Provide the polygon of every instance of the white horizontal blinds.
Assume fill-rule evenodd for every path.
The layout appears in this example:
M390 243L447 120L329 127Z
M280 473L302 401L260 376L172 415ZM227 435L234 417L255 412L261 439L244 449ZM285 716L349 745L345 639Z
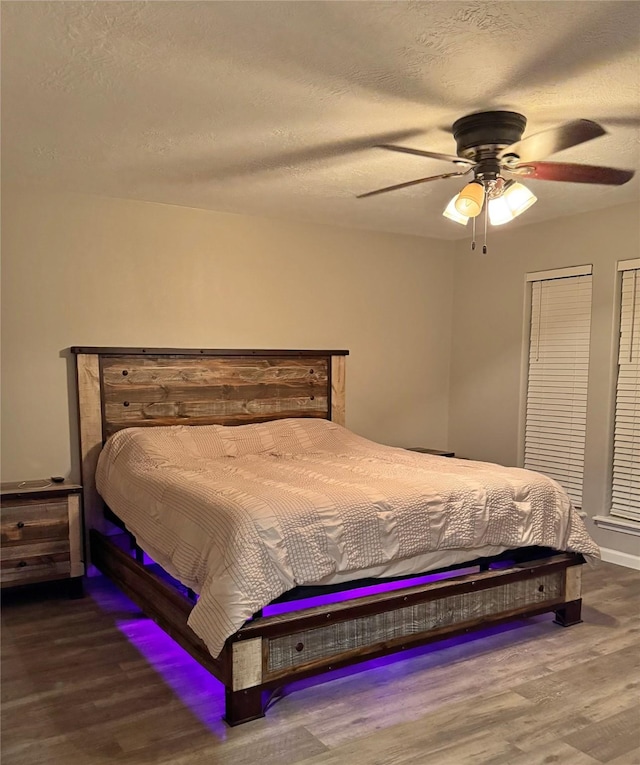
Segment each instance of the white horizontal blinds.
M620 323L620 334L615 413L612 503L611 514L640 522L640 263L638 268L623 271Z
M558 481L567 492L575 507L581 507L584 463L591 312L592 278L590 274L585 275L535 280L528 278L532 283L532 302L525 435L525 468L541 472Z

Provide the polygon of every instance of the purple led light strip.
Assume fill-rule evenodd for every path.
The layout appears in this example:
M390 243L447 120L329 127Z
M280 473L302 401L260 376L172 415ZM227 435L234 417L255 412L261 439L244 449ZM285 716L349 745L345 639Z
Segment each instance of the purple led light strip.
M280 602L267 604L262 610L262 615L267 617L318 606L324 606L386 592L390 592L400 589L452 578L478 572L478 566L473 566L438 573L428 574L392 581L386 581L379 584L358 587L316 595ZM181 589L185 589L181 584L171 577L144 552L144 564L153 566L159 575L175 584ZM491 569L506 568L513 565L513 561L505 560L492 563Z
M477 566L453 571L424 575L413 578L377 584L364 587L355 587L351 589L338 591L280 603L271 603L263 608L263 615L266 617L312 607L332 604L348 600L352 600L362 597L373 595L428 583L476 572L478 568Z

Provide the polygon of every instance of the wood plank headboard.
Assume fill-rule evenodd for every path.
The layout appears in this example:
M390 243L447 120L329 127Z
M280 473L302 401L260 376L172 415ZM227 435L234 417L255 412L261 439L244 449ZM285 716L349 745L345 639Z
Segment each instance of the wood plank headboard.
M224 424L229 425L246 424L289 417L319 417L345 424L345 350L247 350L71 347L76 360L83 493L87 527L102 527L102 503L95 487L95 472L99 454L106 439L120 429L135 426Z

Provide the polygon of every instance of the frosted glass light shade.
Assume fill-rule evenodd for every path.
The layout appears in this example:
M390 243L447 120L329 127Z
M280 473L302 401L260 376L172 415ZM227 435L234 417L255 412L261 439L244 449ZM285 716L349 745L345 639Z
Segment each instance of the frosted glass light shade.
M475 181L472 181L464 187L457 197L454 204L458 213L468 217L475 217L479 215L483 207L485 191L483 185Z
M489 220L493 226L501 225L510 221L522 213L535 203L537 199L531 191L518 182L514 182L506 187L502 195L495 199L491 199L488 204Z
M489 219L492 226L502 225L512 220L514 215L504 196L498 198L489 200L488 205L488 209Z
M467 225L469 217L458 212L455 205L458 195L456 194L450 201L447 206L443 212L443 216L444 216L462 225Z
M527 188L518 181L507 187L502 197L506 200L513 214L513 217L516 217L533 205L537 201L537 197Z

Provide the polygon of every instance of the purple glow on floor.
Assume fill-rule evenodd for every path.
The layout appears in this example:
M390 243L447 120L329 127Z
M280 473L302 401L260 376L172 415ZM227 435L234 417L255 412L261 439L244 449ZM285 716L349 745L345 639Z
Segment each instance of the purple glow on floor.
M454 577L477 572L477 567L459 569L454 572L446 572L435 574L430 574L408 579L392 582L386 582L379 584L320 595L286 602L269 604L262 609L265 617L302 609L338 603L347 600L353 600L358 598L382 593L433 582Z
M140 612L136 605L104 579L89 583L91 597L104 612L113 616L115 625L127 640L171 689L184 705L214 735L221 740L227 738L229 730L222 718L224 711L224 686L185 651L156 624Z

